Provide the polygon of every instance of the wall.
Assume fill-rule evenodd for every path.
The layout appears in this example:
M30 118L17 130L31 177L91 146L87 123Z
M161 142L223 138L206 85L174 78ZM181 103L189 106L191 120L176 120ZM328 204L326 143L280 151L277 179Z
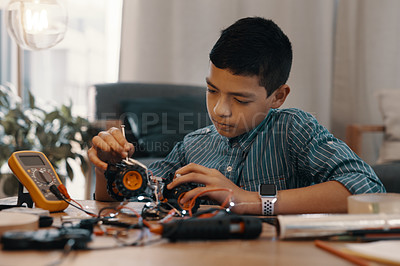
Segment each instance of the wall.
M252 0L194 0L190 1L180 0L145 0L129 0L124 2L120 73L120 81L128 81L203 85L208 71L208 53L219 36L220 30L228 26L241 17L252 16L261 16L272 19L281 27L291 40L293 46L294 58L291 76L288 83L293 89L284 107L297 107L313 113L323 125L330 128L330 96L332 80L332 61L335 12L335 0L282 0L278 1Z

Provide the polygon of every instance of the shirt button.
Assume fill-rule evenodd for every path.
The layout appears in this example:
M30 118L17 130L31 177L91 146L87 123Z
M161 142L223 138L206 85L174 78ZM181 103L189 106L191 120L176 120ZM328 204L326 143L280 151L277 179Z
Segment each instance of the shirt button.
M231 172L232 171L232 167L230 166L228 166L226 170L229 172Z

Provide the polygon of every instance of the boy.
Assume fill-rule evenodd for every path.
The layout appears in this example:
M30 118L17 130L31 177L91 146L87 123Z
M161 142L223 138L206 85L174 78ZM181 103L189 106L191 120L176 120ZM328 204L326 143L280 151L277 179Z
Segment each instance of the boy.
M288 38L273 21L257 17L241 19L223 31L211 52L209 73L206 79L207 87L207 109L213 125L188 134L172 151L164 160L154 163L148 167L155 176L165 177L173 171L177 177L167 188L172 188L186 182L196 182L204 185L187 192L181 200L181 204L188 201L200 192L207 191L204 195L213 200L221 203L226 199L228 192L220 189L229 189L233 192L234 212L242 214L263 214L314 213L325 212L334 213L347 212L347 197L352 194L378 192L385 192L385 188L370 167L358 157L341 141L334 137L309 114L297 109L278 109L284 102L290 91L290 87L286 84L292 64L292 48ZM107 131L101 132L93 138L93 146L89 151L89 157L96 167L96 199L107 200L104 172L107 166L106 161L119 160L134 153L133 144L127 143L120 130L112 128ZM259 196L259 184L265 184L270 188L275 185L278 191L276 196L267 197Z

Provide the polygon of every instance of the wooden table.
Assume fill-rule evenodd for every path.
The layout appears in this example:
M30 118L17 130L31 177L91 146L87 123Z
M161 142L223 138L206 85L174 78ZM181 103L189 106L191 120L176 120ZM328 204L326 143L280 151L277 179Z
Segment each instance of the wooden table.
M225 265L233 266L238 265L242 266L253 265L353 265L348 262L314 246L313 241L284 241L277 239L275 227L268 224L263 224L263 231L261 237L255 240L198 241L179 242L171 243L164 239L144 246L135 246L106 250L89 251L85 250L73 251L58 265L72 266L77 265L110 266L145 265L154 265L158 266L171 265L188 265L192 266ZM23 266L46 265L58 260L62 254L60 250L44 251L6 251L0 250L0 266ZM60 224L62 217L89 218L86 214L70 206L64 212L51 214L55 220L55 224ZM86 209L92 212L97 212L101 207L115 205L119 203L107 203L89 200L90 201L79 201ZM112 243L113 238L103 236L94 238L95 243ZM0 199L0 204L16 204L16 198ZM129 203L131 207L138 207L133 203Z

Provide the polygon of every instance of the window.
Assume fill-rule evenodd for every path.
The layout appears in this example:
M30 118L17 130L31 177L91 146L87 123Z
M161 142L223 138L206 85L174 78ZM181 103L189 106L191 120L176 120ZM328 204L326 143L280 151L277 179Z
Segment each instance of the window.
M65 5L68 11L68 28L64 40L50 49L39 51L23 51L23 72L22 92L23 98L27 101L27 89L35 96L37 104L43 108L56 105L67 104L72 100L73 114L88 118L88 89L93 83L117 82L119 71L119 58L121 30L122 10L123 0L59 0ZM0 84L16 88L18 71L17 62L17 47L15 43L8 35L3 17L4 13L0 8ZM75 175L73 183L67 180L66 184L72 197L78 199L86 198L85 183L85 177Z
M12 69L16 68L16 52L17 50L11 39L8 35L5 25L4 20L4 15L3 10L0 9L0 65L0 84L9 86L7 85L15 84L16 80L16 71L12 71ZM0 8L2 7L0 4Z
M118 81L120 39L122 12L122 0L70 0L62 2L68 10L68 29L63 41L50 49L39 51L23 51L23 96L27 96L27 90L31 91L37 100L44 105L68 103L71 99L73 106L73 112L78 115L87 116L87 90L90 85L95 83L114 82ZM3 19L0 30L1 38L1 70L0 76L1 84L11 83L16 84L16 75L17 69L15 64L16 60L16 50L14 42L7 35Z

